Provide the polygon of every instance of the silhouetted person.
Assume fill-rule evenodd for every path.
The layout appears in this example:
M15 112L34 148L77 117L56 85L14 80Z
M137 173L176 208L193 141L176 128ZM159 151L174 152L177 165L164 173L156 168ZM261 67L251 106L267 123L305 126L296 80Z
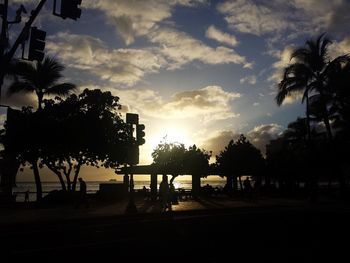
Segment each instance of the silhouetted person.
M169 188L170 192L170 196L169 197L171 204L178 204L178 198L176 193L174 184L172 183L170 183L170 187Z
M243 183L244 189L247 194L247 195L250 199L251 197L252 188L251 183L248 176L247 176Z
M86 208L87 207L89 206L87 200L87 189L86 182L81 178L77 179L79 180L80 188L79 194L79 198L77 208L79 208L81 204L85 204Z
M149 199L150 195L149 197L148 191L146 187L147 186L143 186L142 190L142 194L144 198Z
M28 189L25 193L24 203L25 202L29 202L29 191Z
M166 175L163 175L162 181L161 181L159 189L160 201L161 201L162 211L166 211L167 207L169 209L171 209L171 203L169 208L169 199L170 191L168 181L168 179Z

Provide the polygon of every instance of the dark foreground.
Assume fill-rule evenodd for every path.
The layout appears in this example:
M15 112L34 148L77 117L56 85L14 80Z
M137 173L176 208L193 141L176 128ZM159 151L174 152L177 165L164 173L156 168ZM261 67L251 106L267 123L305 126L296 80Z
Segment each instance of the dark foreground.
M98 258L100 262L173 262L349 262L350 214L350 209L344 206L311 206L298 208L269 207L243 208L173 212L162 214L148 214L84 219L43 223L19 224L0 226L1 254L1 262L16 262L24 259L29 263L32 258L39 262L47 262L61 260L68 262L83 262L90 259Z

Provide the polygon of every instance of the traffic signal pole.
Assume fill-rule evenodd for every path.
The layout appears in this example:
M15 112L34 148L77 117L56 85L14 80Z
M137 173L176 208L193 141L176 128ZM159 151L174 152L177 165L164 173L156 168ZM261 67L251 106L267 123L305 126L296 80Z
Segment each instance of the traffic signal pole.
M0 76L0 100L1 102L1 97L2 87L6 69L7 69L18 47L27 37L29 33L31 26L45 4L47 0L41 0L36 9L31 12L31 15L28 21L26 22L24 27L9 52L5 53L4 54L5 47L4 43L1 43L2 45L0 52L1 57ZM8 0L5 0L4 7L4 12L2 24L1 38L1 42L6 41L7 37L6 35L7 33L7 18ZM5 14L6 12L6 16L5 18Z
M2 9L2 25L0 39L0 103L1 101L1 89L3 82L4 74L3 70L2 65L1 66L3 60L6 46L8 42L7 38L8 20L7 22L8 12L8 0L4 0L4 3Z

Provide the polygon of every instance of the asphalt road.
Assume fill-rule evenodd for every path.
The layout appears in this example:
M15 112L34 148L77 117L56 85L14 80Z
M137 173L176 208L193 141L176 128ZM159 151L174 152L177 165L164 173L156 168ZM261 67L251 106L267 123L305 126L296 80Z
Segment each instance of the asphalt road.
M100 262L110 261L125 262L136 262L141 260L145 262L325 262L349 262L350 210L343 207L315 207L289 208L266 207L262 208L251 208L193 211L159 214L149 214L54 222L42 222L27 224L19 224L0 226L1 253L2 257L0 262L16 262L24 259L28 262L33 259L37 262L45 262L62 259L68 262L79 260L79 262L98 258Z

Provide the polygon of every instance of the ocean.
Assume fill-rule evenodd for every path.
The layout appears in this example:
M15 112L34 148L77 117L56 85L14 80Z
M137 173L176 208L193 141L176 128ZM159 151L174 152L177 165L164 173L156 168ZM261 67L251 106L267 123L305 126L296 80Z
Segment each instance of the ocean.
M17 182L15 187L13 188L13 192L16 196L16 202L24 202L24 192L28 190L30 191L29 198L30 201L36 201L36 187L34 182ZM120 181L86 181L87 187L87 193L96 193L99 189L100 183L123 183ZM47 195L50 191L62 189L59 182L42 182L43 196ZM201 179L201 186L208 184L214 187L218 187L220 188L224 187L225 179L221 179L212 180L205 178ZM192 185L191 184L191 180L176 180L175 178L174 184L175 188L191 189ZM134 186L135 190L141 189L145 186L149 189L150 185L150 181L134 181ZM79 183L77 186L77 191L79 188ZM158 184L161 182L158 180Z

